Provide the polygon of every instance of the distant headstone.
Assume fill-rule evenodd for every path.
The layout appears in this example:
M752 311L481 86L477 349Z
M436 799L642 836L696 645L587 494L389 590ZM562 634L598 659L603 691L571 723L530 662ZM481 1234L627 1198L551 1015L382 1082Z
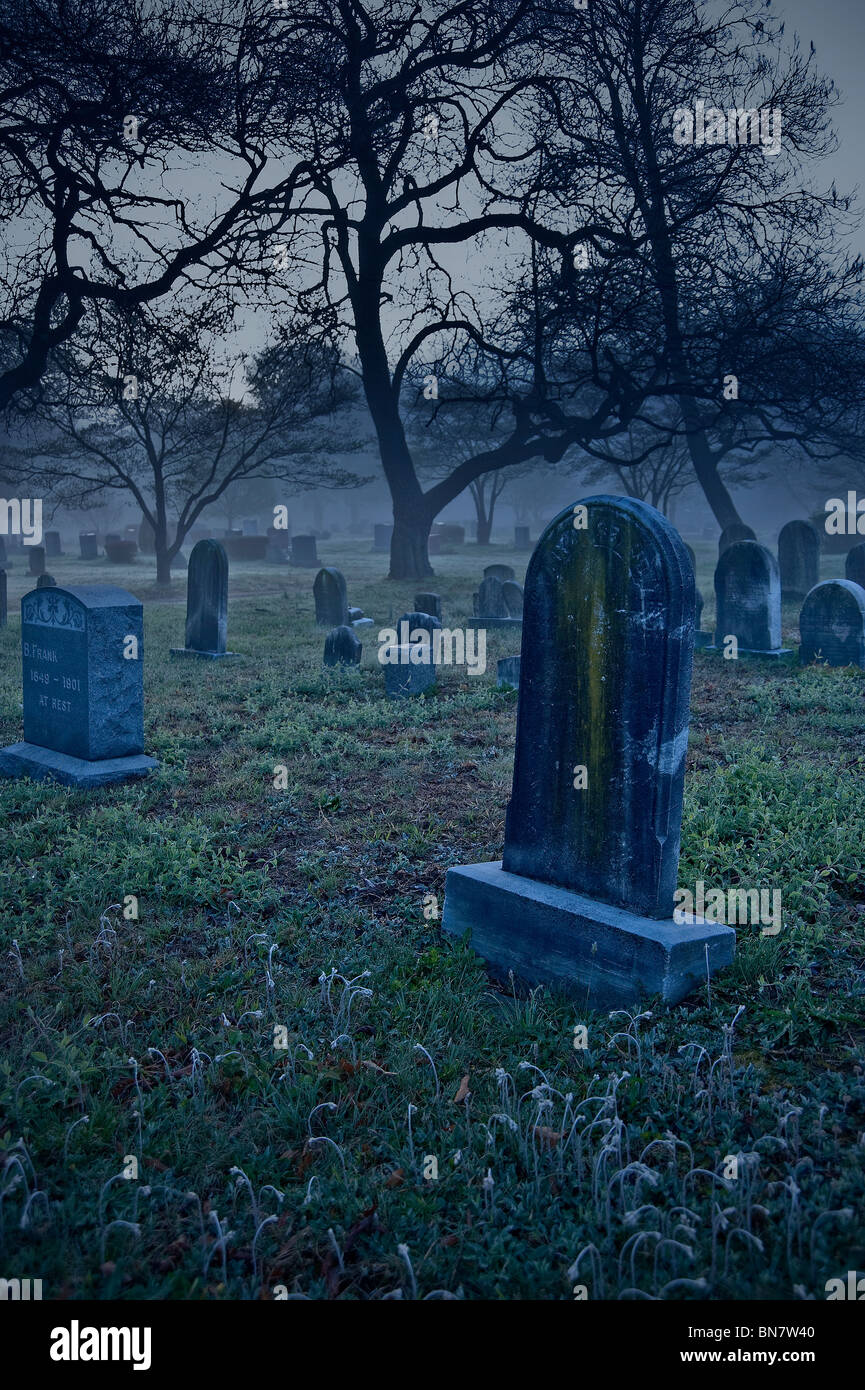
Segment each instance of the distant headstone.
M393 530L393 524L377 524L374 524L374 535L373 548L375 552L389 552Z
M171 657L187 657L203 659L218 659L234 654L227 652L228 575L229 563L225 548L218 540L206 539L196 543L190 555L187 574L187 605L184 648L170 650Z
M432 658L432 653L428 646L424 652L421 644L399 644L390 648L391 659L384 667L386 697L391 700L407 699L423 694L436 683L436 668ZM422 653L424 660L416 660Z
M24 741L0 750L0 776L55 780L71 786L99 786L144 775L159 764L143 754L143 605L124 589L107 586L34 589L21 600L23 676Z
M80 559L89 561L98 559L98 538L96 533L79 533Z
M154 528L146 518L143 518L138 528L137 537L137 544L142 554L149 555L155 555L156 551L156 534Z
M6 627L8 619L8 601L7 574L5 569L0 569L0 627Z
M778 539L778 556L782 600L802 600L819 581L820 536L812 523L805 520L793 520L782 527Z
M738 654L753 654L776 657L781 655L781 597L778 565L770 551L756 542L746 540L732 543L722 554L715 571L716 617L715 646L720 649L724 647L726 637L735 636L738 646Z
M56 530L53 530L44 532L44 546L46 558L56 558L62 555L62 546L60 533Z
M346 625L339 625L330 632L325 641L323 660L325 665L332 666L340 664L345 665L360 665L362 653L362 645L351 627Z
M458 547L464 545L465 541L465 527L456 524L446 523L440 525L437 533L442 545L452 547Z
M57 582L53 575L46 572L39 576L37 583L37 589L56 587Z
M272 527L267 530L266 536L265 561L270 564L276 564L285 565L289 563L289 538L286 530L278 530Z
M504 600L507 617L522 619L523 613L524 596L522 587L514 581L508 580L502 584L502 596Z
M243 519L242 526L242 531L245 536L258 536L258 524L257 519L253 518Z
M807 664L815 661L832 666L852 666L865 667L865 588L849 580L837 580L820 582L807 593L800 615L800 662Z
M414 595L415 609L420 612L429 614L437 618L441 621L442 617L442 608L440 595L427 592Z
M741 523L733 523L722 530L718 544L718 551L719 559L729 546L735 543L748 540L757 541L756 535L751 528Z
M438 555L441 553L442 543L440 535L436 533L431 533L428 540L428 555Z
M291 562L292 566L310 568L317 567L319 563L317 553L316 540L314 536L301 534L291 537Z
M346 583L342 573L334 568L321 568L318 573L313 584L313 591L315 606L315 619L317 624L333 628L344 626L349 620Z
M513 655L497 660L497 687L508 687L519 688L521 655Z
M507 569L508 567L493 566L485 570L485 575L474 598L475 615L467 626L475 628L489 628L519 626L522 620L522 612L510 611L517 608L517 597L520 592L519 586L512 580L508 579L503 580L487 571L491 568ZM510 585L510 607L505 592L505 585Z
M515 580L515 573L512 567L502 564L495 563L485 567L483 573L485 578L494 578L502 582Z
M105 542L105 551L109 562L119 564L128 564L133 562L137 553L137 541L132 538L114 538L106 535Z
M515 540L514 538L515 549L522 550L527 550L531 548L530 533L530 527L523 525L515 525Z
M547 528L532 555L526 579L513 789L506 818L504 862L452 868L447 875L443 929L459 939L471 931L471 943L499 978L563 986L591 1007L624 1007L654 992L674 1003L733 958L735 932L704 920L678 924L672 917L677 879L693 644L694 584L689 558L676 531L658 511L633 499L600 496L563 511Z
M861 543L852 547L847 553L845 560L845 578L865 588L865 543Z
M404 612L397 625L398 642L403 645L410 644L414 639L412 634L425 630L431 643L433 631L441 628L441 623L437 616L421 611Z
M364 612L360 607L348 605L348 622L351 624L364 618Z
M28 547L29 555L29 572L31 576L37 577L43 573L45 568L45 548L41 546Z

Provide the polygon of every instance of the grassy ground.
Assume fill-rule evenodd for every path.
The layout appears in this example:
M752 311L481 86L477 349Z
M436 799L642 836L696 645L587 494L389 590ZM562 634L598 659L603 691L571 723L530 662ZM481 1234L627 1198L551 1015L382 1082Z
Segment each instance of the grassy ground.
M540 990L526 998L493 986L469 951L443 943L437 918L447 866L500 857L513 751L515 695L495 689L495 657L519 649L513 635L492 635L486 676L446 669L433 699L387 705L373 637L367 636L361 670L324 672L308 572L233 566L229 637L239 659L219 665L170 662L167 649L182 640L183 604L155 602L152 571L60 559L49 563L59 583L122 582L145 598L145 748L162 762L151 780L88 795L45 784L0 783L4 828L0 981L0 1275L41 1278L48 1298L466 1297L570 1299L581 1285L589 1298L823 1298L826 1279L865 1266L863 1234L865 926L865 674L696 656L680 883L781 888L785 929L775 938L740 927L736 965L679 1007L608 1018ZM385 625L412 605L413 585L390 585L365 544L320 543L321 562L342 565L352 600ZM0 633L0 737L20 738L19 597L30 585L19 564L10 574L10 627ZM449 624L467 616L483 563L527 559L500 548L435 561ZM711 626L711 550L697 546ZM794 609L785 612L785 640L796 643ZM586 1024L588 1047L574 1047L576 1024ZM277 766L287 768L288 787L274 789ZM135 896L137 919L121 908Z

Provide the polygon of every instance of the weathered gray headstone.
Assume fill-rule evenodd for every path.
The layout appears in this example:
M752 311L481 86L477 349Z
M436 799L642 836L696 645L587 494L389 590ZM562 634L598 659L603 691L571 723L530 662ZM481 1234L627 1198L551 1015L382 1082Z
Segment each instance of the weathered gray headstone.
M865 588L865 543L861 543L852 547L847 553L845 560L845 578Z
M522 587L514 581L507 580L502 585L502 596L504 600L507 617L522 619L523 615L524 596Z
M309 535L296 535L291 538L291 562L292 566L309 568L317 567L319 563L317 553L316 537Z
M414 596L415 609L423 613L427 613L437 618L441 621L442 617L442 612L441 599L440 595L433 593L419 593Z
M430 614L419 610L405 613L399 619L396 630L399 643L404 645L416 640L411 634L422 631L428 633L431 642L434 630L441 628L441 622L436 615Z
M778 557L782 600L802 600L819 581L820 537L812 522L804 520L793 520L782 527L778 539Z
M511 585L511 605L516 606L516 598L520 587L511 579L503 580L489 573L489 568L509 568L501 566L492 566L485 570L485 575L473 600L475 613L473 618L466 624L469 628L480 628L519 627L523 617L510 610L505 593L505 585Z
M515 579L515 573L512 567L502 564L495 563L485 567L483 573L485 578L494 578L502 582Z
M722 530L718 544L718 552L719 558L731 544L747 540L756 541L757 537L752 528L740 523L733 523Z
M186 657L215 660L234 654L227 652L228 577L229 568L228 559L224 546L217 540L206 539L197 542L190 555L187 576L187 605L184 648L170 650L171 657Z
M360 607L349 605L348 608L348 622L351 624L363 618L364 616L364 612Z
M37 577L43 573L45 569L45 548L41 546L28 547L29 559L29 572L31 576Z
M850 580L820 582L807 594L800 615L800 661L806 664L815 661L832 666L852 666L865 667L865 588Z
M56 558L62 555L62 546L60 533L56 530L52 530L44 532L44 546L46 558Z
M96 533L79 533L80 556L82 560L96 560L98 557L98 538Z
M513 788L507 815L503 862L451 868L447 876L443 928L457 938L471 930L471 942L499 978L552 983L569 990L590 1006L626 1005L654 992L673 1003L733 958L734 931L699 919L680 925L672 919L677 875L688 724L694 612L694 577L684 545L666 518L645 503L601 495L560 513L538 542L527 572Z
M313 590L315 606L315 619L317 624L333 628L344 626L349 620L346 584L344 577L340 571L334 568L321 568L314 581Z
M497 686L519 688L521 658L520 654L506 657L497 660Z
M99 786L143 775L159 764L143 754L143 605L125 590L110 586L34 589L21 600L23 676L24 741L0 750L0 774L10 777L50 778L72 786Z
M411 698L425 693L436 681L436 668L428 648L426 654L428 658L422 661L415 660L419 650L419 644L404 645L400 644L390 650L396 659L384 665L386 697L391 700Z
M57 582L54 576L46 572L38 577L36 589L56 587Z
M515 525L515 548L519 550L526 550L531 548L530 531L530 527L523 525Z
M325 665L332 666L340 664L345 665L359 665L362 657L362 646L353 629L346 625L338 625L327 635L325 642L323 660Z
M269 527L266 534L265 561L270 564L288 565L289 561L289 537L286 530Z
M389 552L390 548L393 530L393 524L377 524L374 524L374 538L373 547L375 552Z
M752 654L777 657L781 655L781 597L778 564L770 551L756 542L747 540L732 543L722 554L715 571L716 617L715 646L720 649L724 647L725 639L731 636L736 638L739 655Z
M0 569L0 627L6 627L8 619L8 599L7 576L5 569Z

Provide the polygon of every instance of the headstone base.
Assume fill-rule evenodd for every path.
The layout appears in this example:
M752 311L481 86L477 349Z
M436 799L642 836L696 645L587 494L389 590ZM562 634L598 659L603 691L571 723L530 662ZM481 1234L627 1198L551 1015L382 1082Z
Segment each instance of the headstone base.
M203 660L216 660L235 657L237 653L229 651L223 652L211 652L188 648L170 649L170 657L175 658L191 658Z
M455 867L447 872L442 928L456 938L471 930L471 947L483 957L491 974L506 983L510 973L525 985L549 984L575 996L584 1004L595 1008L624 1007L656 994L671 1005L705 982L707 976L732 963L735 947L735 930L698 919L691 925L649 918L593 900L573 891L510 873L497 862Z
M21 742L0 749L0 776L7 778L29 778L33 780L53 780L72 787L97 787L145 776L159 766L158 760L143 754L89 761L26 742Z
M772 659L784 658L793 655L793 649L785 648L761 650L757 649L749 649L738 647L738 657L745 656ZM703 649L709 652L723 653L723 645L711 644Z

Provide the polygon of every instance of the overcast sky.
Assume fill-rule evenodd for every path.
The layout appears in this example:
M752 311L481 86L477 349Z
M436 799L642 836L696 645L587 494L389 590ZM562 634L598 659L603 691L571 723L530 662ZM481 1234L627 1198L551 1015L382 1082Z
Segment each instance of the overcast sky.
M865 208L865 41L865 0L773 0L772 11L787 20L787 35L792 29L799 33L807 53L809 41L814 42L821 70L834 79L842 100L833 112L833 121L840 144L838 152L825 166L828 183L834 176L840 193L858 187L860 216ZM855 249L865 255L865 225L860 225L855 241Z

